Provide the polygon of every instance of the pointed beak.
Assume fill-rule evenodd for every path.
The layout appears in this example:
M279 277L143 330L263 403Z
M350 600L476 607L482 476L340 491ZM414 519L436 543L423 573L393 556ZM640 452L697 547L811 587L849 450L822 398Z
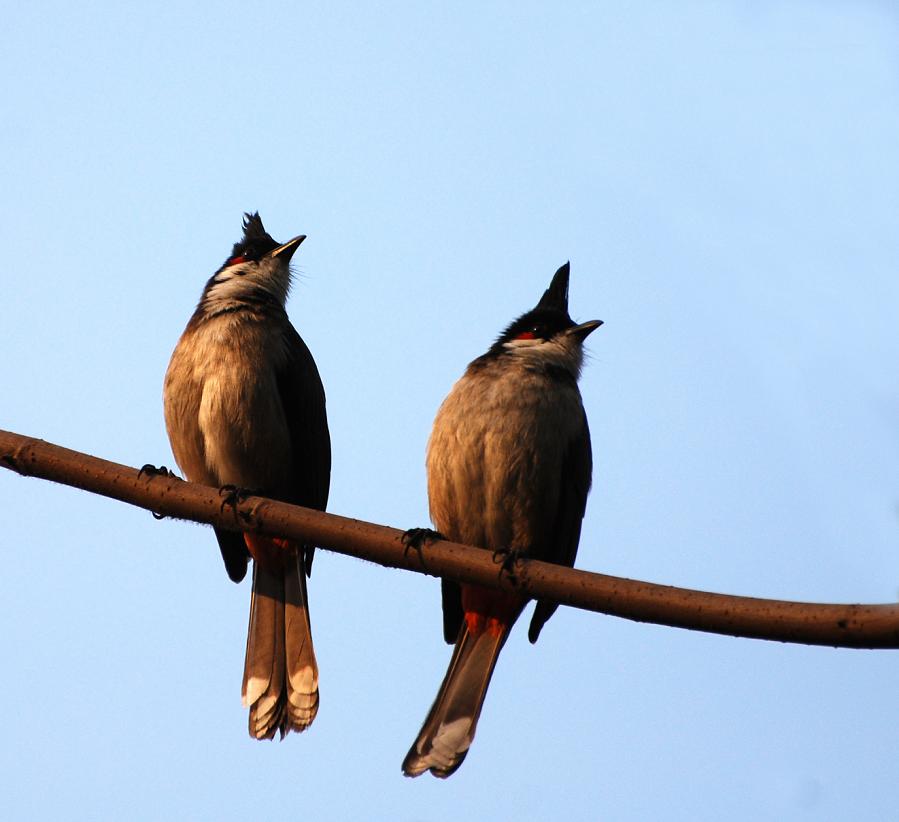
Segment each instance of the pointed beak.
M306 239L306 235L299 235L274 249L269 255L274 258L282 257L285 263L289 262L291 258L301 243Z
M603 321L599 320L592 320L580 324L568 329L566 333L576 337L582 342L587 336L602 325L603 325Z

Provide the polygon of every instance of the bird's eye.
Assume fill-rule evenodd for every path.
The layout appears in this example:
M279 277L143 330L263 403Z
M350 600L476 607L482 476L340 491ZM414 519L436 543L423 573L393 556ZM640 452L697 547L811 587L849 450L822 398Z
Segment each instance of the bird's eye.
M535 339L540 336L540 330L541 330L539 326L536 326L531 329L520 333L515 338L521 340L526 340Z
M248 258L243 255L238 255L229 259L228 264L230 266L237 265L246 262Z

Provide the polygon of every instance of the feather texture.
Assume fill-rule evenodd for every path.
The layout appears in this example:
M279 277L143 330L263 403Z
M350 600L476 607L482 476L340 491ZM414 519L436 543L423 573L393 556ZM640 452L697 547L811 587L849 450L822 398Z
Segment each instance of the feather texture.
M483 356L473 361L439 408L428 445L427 468L430 511L434 525L447 539L496 551L573 566L593 469L589 431L577 383L583 358L582 341L598 324L598 320L576 327L567 312L568 264L557 271L537 307L514 321ZM424 723L403 764L404 774L414 777L426 771L444 779L462 764L472 742L497 658L526 602L507 593L441 580L444 638L455 645L445 677ZM553 603L537 602L528 635L533 643L556 608Z
M214 486L231 485L283 501L324 510L328 496L331 456L323 385L310 352L283 310L290 279L289 259L302 237L280 247L265 231L257 214L245 215L243 240L234 247L240 259L224 265L209 281L198 306L173 353L165 379L164 396L166 424L176 461L188 479ZM250 709L250 734L257 738L271 739L276 732L302 731L314 720L318 705L318 673L312 642L306 587L314 547L219 530L215 531L229 577L237 582L244 577L251 552L255 558L242 699Z

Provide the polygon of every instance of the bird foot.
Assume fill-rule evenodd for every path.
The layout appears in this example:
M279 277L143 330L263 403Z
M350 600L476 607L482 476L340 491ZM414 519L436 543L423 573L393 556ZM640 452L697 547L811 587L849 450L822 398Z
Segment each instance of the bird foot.
M145 475L151 479L156 476L164 476L168 478L180 479L175 473L163 465L158 467L152 464L148 463L142 466L138 474L138 479ZM158 520L164 519L165 515L151 510L151 515Z
M500 565L500 577L503 573L507 574L511 582L517 582L517 577L514 568L521 556L520 550L514 549L502 548L494 550L492 556L493 562Z
M419 562L425 567L424 557L422 552L424 545L446 539L446 537L439 532L429 528L411 528L404 532L402 538L402 542L404 546L404 557L407 556L410 549L415 550L418 555Z
M152 464L148 463L142 466L138 474L138 478L145 475L151 478L155 476L164 476L169 478L180 479L175 473L163 465L158 467Z
M402 536L402 542L407 552L411 548L420 553L422 548L425 544L447 539L438 531L423 527L407 529Z
M234 512L236 519L238 516L238 506L248 498L254 496L254 492L247 489L238 487L230 484L225 484L219 490L219 495L223 498L220 509L223 513L226 507L231 507Z

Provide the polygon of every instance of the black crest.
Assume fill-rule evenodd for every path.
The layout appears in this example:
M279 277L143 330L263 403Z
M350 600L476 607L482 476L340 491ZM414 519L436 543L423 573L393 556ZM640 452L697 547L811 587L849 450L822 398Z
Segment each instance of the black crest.
M266 231L258 212L251 213L245 213L243 221L244 241L248 241L265 238L271 240L271 238Z
M556 271L549 286L536 306L512 322L499 336L486 356L503 354L504 344L525 333L544 339L549 339L561 331L575 325L568 313L568 290L570 266L568 261Z
M234 245L229 259L240 256L253 260L257 260L277 247L278 243L267 233L258 212L250 213L245 213L242 225L244 234L242 239Z
M541 299L537 305L537 308L549 308L564 311L566 314L568 310L568 292L569 286L570 264L567 260L566 263L559 268L554 275L550 285L544 293Z

